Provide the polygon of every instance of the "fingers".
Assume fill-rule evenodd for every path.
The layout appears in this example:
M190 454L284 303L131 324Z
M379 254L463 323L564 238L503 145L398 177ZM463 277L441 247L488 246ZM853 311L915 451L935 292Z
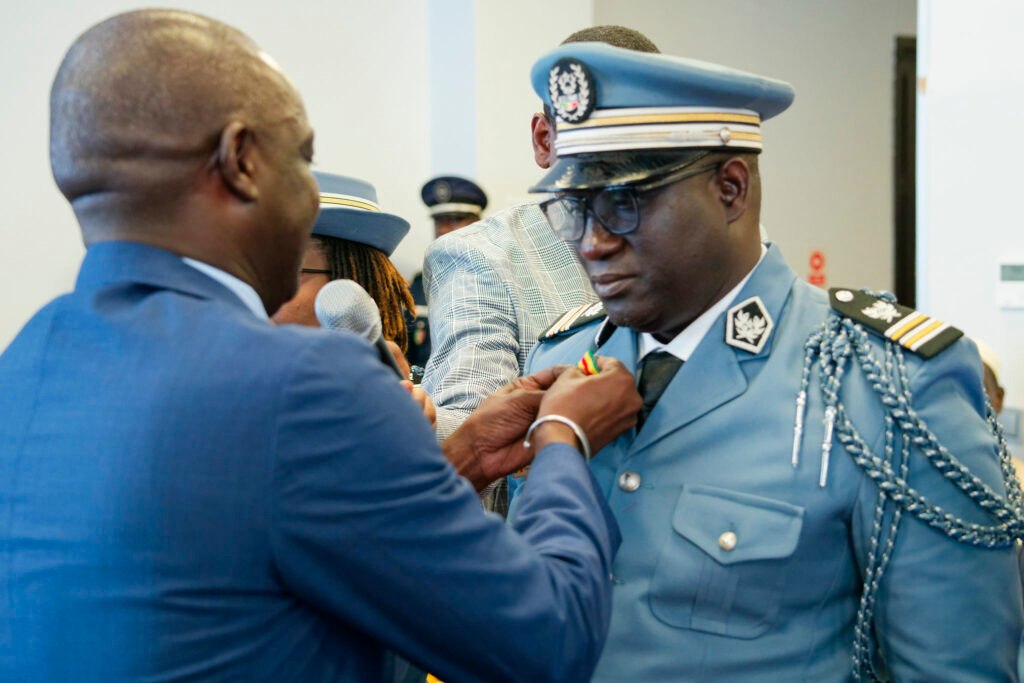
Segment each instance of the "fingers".
M518 378L511 383L518 388L546 390L557 380L559 376L567 370L573 368L573 366L565 365L556 365L544 369L523 377Z
M410 388L410 393L414 400L419 404L424 415L430 423L432 427L436 427L436 409L429 395L421 388L417 386Z
M587 376L575 367L563 369L555 382L545 393L537 415L558 414L573 420L581 427L596 451L633 426L642 403L636 388L632 373L619 361L611 358L599 357L597 363L600 373Z
M411 370L404 354L396 343L390 340L384 340L387 346L399 367L402 371L404 377L409 377Z
M632 374L618 359L605 356L597 356L596 359L597 365L601 373L623 371Z

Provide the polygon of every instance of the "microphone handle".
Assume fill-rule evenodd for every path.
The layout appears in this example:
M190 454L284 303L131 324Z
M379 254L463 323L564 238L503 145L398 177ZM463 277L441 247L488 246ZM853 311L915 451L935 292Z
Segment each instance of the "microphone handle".
M379 354L382 361L387 365L392 368L400 380L404 380L409 379L405 375L382 337L379 337L374 344Z

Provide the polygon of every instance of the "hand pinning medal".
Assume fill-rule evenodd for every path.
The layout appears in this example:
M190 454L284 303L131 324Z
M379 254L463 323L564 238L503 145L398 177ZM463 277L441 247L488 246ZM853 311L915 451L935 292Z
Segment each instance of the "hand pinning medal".
M578 362L577 366L584 375L588 376L601 374L597 364L594 349L590 349L584 354Z

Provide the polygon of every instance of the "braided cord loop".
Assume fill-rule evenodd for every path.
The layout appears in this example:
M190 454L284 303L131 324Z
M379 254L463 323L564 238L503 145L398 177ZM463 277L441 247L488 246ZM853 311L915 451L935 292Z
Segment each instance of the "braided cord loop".
M797 466L797 450L808 393L812 366L817 362L820 378L820 392L828 418L834 416L834 435L857 465L877 485L878 497L872 520L862 591L855 624L851 671L855 680L881 681L872 663L877 649L872 625L876 600L884 572L890 560L903 513L907 513L958 542L986 548L1007 547L1024 536L1024 515L1021 489L1014 472L1003 432L991 407L986 400L986 419L995 439L1000 468L1007 491L1005 499L963 465L938 439L912 407L913 402L904 354L898 345L886 339L882 363L873 356L869 335L859 323L833 315L805 341L794 441L793 467ZM855 362L883 406L885 428L882 454L873 453L854 426L839 397L845 374ZM986 525L965 521L933 503L908 483L912 447L994 521ZM827 464L827 455L823 454L823 471ZM891 295L880 294L880 298L892 299Z

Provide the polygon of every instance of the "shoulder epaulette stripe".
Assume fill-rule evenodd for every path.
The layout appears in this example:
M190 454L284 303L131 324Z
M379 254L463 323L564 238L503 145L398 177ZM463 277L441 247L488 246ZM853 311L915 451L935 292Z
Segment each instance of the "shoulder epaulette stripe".
M580 305L568 310L557 319L541 336L541 340L549 339L583 326L601 318L605 316L602 304L599 302Z
M565 330L565 327L571 323L588 305L580 305L569 310L551 326L552 330L561 332Z
M890 339L897 340L905 334L915 328L928 319L928 318L919 312L915 312L903 320L896 323L884 332L884 335Z
M947 330L952 327L946 323L940 323L933 331L913 342L908 342L910 350L915 352Z
M898 343L912 350L918 345L918 342L934 332L944 324L938 320L930 320L928 324L917 327L913 334L909 334L898 340Z
M942 321L885 298L857 290L835 288L829 291L832 306L839 314L859 323L906 349L925 358L930 358L945 349L963 335L960 330Z

